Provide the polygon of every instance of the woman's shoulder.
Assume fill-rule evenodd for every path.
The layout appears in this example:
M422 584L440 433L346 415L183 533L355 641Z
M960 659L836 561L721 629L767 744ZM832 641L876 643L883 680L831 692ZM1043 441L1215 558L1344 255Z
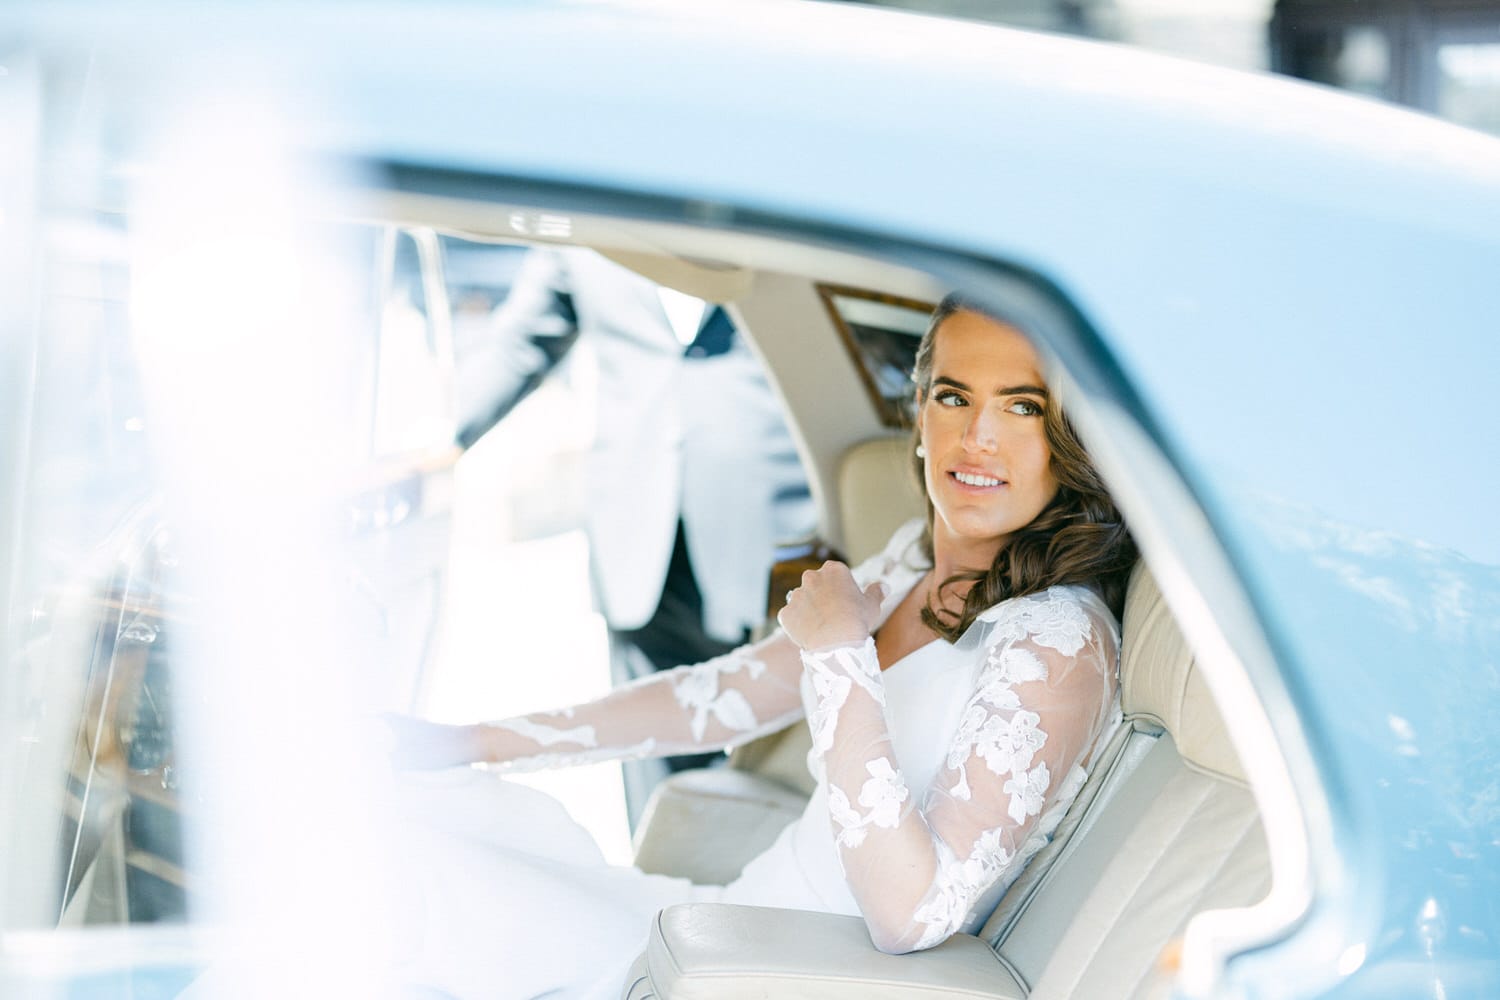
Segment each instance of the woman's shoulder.
M1007 599L982 612L975 620L975 627L982 630L989 645L1008 639L1029 639L1072 656L1095 636L1107 635L1113 645L1118 645L1119 625L1100 595L1091 587L1079 584L1053 586L1041 591Z

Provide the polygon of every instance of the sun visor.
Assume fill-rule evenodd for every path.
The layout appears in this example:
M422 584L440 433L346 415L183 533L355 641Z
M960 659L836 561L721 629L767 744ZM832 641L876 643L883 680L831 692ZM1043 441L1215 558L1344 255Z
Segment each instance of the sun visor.
M629 250L596 248L601 255L657 283L706 301L722 304L736 301L748 293L755 273L751 270L722 262L663 255Z

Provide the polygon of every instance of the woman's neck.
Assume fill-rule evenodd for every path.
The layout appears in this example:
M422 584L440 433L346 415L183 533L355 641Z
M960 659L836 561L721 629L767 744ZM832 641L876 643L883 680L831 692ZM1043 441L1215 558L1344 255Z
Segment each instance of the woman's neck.
M925 583L925 603L935 611L961 616L965 600L976 581L972 578L956 581L952 585L943 587L949 579L961 574L969 577L987 572L993 560L993 555L982 563L972 558L941 558L935 546L933 568Z
M938 584L958 574L986 573L1005 543L1006 538L975 540L954 537L940 522L934 525L932 532L933 578ZM964 593L969 588L965 584Z

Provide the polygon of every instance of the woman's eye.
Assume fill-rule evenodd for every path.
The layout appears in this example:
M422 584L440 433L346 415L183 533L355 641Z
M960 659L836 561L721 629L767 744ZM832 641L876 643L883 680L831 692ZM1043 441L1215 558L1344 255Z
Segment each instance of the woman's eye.
M934 399L939 405L951 407L962 406L964 403L963 397L958 393L952 390L941 390L934 395Z
M1044 413L1042 407L1037 403L1031 400L1023 399L1018 399L1012 403L1007 408L1010 412L1025 416L1040 416Z

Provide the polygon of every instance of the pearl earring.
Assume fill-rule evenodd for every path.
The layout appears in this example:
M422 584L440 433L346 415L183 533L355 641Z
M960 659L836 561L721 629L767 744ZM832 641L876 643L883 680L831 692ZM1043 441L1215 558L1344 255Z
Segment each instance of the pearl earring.
M926 450L924 445L918 444L915 449L915 453L918 458L926 458Z

